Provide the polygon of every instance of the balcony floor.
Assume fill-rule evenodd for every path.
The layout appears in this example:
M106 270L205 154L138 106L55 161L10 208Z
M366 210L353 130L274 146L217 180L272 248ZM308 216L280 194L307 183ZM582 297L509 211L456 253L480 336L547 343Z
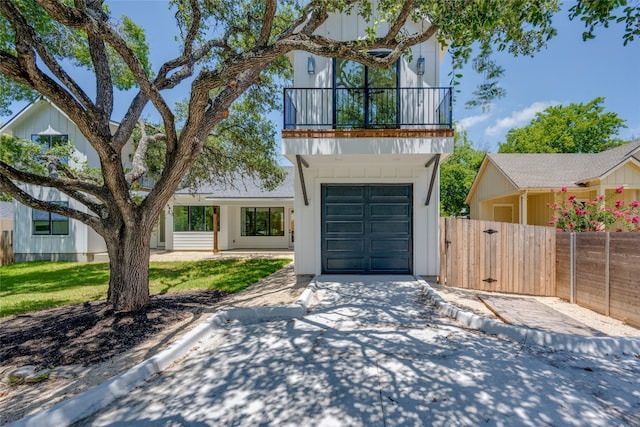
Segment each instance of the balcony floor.
M415 138L454 137L454 130L450 128L444 129L351 129L347 130L343 129L282 129L282 138Z

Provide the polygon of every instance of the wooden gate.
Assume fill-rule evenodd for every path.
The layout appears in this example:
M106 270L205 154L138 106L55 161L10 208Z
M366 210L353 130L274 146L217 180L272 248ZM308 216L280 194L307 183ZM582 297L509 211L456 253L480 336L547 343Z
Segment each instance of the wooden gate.
M556 296L555 278L555 243L556 231L553 227L532 226L498 222L451 218L440 218L440 283L457 287L480 290L541 296Z

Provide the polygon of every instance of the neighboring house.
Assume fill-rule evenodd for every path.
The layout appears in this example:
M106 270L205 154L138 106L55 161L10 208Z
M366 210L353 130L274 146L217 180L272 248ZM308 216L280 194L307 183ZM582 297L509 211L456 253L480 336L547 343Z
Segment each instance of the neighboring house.
M453 132L451 120L451 88L439 88L439 67L444 51L434 38L412 49L413 59L404 57L388 70L367 67L353 61L320 57L299 50L290 55L294 70L293 88L285 89L282 152L295 166L295 211L296 219L295 270L297 274L341 273L396 273L422 275L437 275L439 266L439 162L453 150ZM357 14L332 16L317 30L317 34L345 40L359 38L367 26ZM415 24L407 32L416 32L427 22ZM385 51L374 51L371 55L384 55Z
M497 154L491 153L486 155L465 201L470 207L470 219L489 220L534 225L549 225L553 211L547 206L558 200L558 190L564 187L579 200L592 200L601 195L607 196L620 186L624 186L624 190L620 198L627 202L640 199L640 139L625 145L595 154Z
M271 191L265 191L251 178L237 176L226 186L204 186L198 189L193 194L187 189L178 190L161 216L158 228L152 236L152 247L163 247L169 250L214 250L214 240L217 241L217 250L223 250L247 248L268 249L293 249L294 238L294 175L292 167L285 167L286 177L278 187ZM214 214L217 218L217 239L214 232Z
M106 246L103 238L82 222L47 212L34 210L14 200L14 250L16 262L39 260L67 260L90 261L94 259L95 254L105 252ZM75 155L81 161L86 161L89 167L96 168L100 167L99 159L95 151L77 127L62 110L44 98L40 98L23 109L0 128L0 132L15 137L30 140L48 146L69 141L74 145L76 151ZM31 185L21 184L23 189L39 199L67 204L75 209L86 212L86 207L57 190ZM117 130L118 123L111 123L113 131ZM128 161L129 155L125 152L123 158Z

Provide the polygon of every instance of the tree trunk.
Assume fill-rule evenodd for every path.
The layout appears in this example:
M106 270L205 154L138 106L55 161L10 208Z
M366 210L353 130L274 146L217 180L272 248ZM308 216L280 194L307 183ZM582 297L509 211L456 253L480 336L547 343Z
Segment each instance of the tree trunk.
M110 279L107 300L116 311L135 311L145 307L149 300L149 270L150 248L150 238L152 227L145 231L142 227L133 229L123 226L120 239L116 236L105 237L110 261Z

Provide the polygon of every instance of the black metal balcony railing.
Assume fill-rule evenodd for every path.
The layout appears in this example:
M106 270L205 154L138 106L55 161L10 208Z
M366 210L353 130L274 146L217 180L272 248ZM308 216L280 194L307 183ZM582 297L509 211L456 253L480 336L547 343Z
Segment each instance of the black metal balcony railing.
M284 93L284 129L311 129L318 128L341 129L386 129L409 128L427 128L450 129L452 125L452 99L451 88L368 88L364 89L340 88L285 88Z

